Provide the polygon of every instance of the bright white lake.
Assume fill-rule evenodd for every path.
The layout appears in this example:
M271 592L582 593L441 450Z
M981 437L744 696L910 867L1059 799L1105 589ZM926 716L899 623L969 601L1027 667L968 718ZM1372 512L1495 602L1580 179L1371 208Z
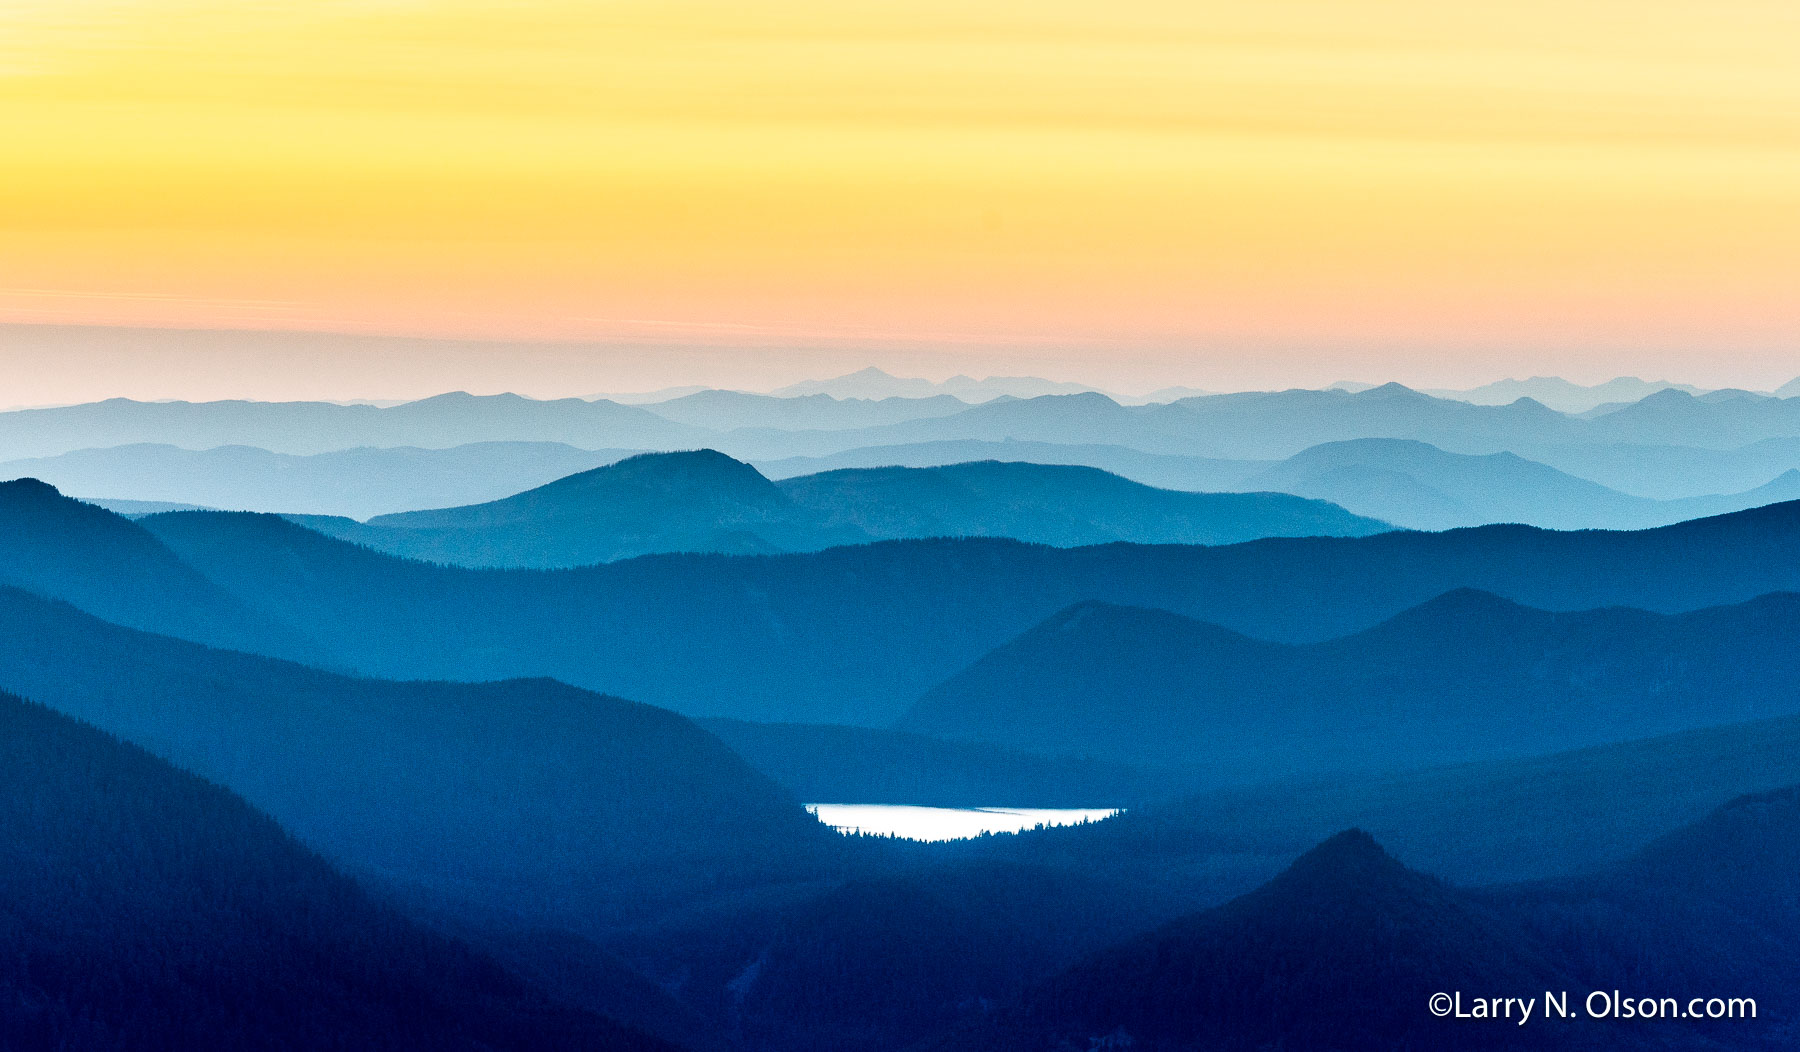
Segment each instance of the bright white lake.
M805 806L823 822L843 832L893 836L922 841L939 841L973 837L985 832L1016 832L1041 826L1058 826L1103 819L1118 813L1118 809L945 808L903 805L813 803Z

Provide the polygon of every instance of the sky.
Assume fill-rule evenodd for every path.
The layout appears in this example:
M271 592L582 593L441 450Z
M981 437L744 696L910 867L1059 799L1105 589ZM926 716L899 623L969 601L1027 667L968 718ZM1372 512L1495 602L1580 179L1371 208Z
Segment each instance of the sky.
M925 376L1029 372L1130 390L1178 383L1214 389L1388 379L1445 387L1546 372L1591 382L1623 374L1771 388L1800 371L1800 7L1789 0L1512 0L1501 4L1420 0L1030 0L762 0L511 0L0 0L0 352L10 405L111 394L400 395L479 385L553 395L701 383L764 387L871 364ZM349 334L300 340L318 353L283 362L290 332Z

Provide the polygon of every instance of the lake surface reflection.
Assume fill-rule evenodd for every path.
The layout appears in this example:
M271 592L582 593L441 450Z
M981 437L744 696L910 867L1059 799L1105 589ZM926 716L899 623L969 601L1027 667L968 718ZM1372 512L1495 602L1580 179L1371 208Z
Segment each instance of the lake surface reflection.
M823 822L843 832L894 836L921 841L939 841L973 837L985 832L1016 832L1042 826L1059 826L1099 820L1118 813L1118 809L945 808L903 805L811 803L805 806Z

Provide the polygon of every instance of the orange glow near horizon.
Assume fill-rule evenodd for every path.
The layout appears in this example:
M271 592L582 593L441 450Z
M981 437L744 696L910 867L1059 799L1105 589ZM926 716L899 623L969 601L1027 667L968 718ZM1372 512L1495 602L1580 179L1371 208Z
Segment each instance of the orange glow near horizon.
M1215 348L1202 381L1284 361L1346 360L1399 373L1497 347L1545 348L1594 376L1633 361L1780 374L1800 332L1800 8L1771 0L1439 4L1420 0L1277 0L1255 4L1116 2L650 2L354 0L272 3L213 0L0 0L0 321L362 332L515 339L673 341L724 346L942 344L1033 362L1043 348L1087 347L1173 380L1195 347Z

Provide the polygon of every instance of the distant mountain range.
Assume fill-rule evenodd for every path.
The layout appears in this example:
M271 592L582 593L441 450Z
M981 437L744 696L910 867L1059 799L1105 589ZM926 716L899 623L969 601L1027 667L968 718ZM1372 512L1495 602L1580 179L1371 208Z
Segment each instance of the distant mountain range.
M148 443L202 450L243 444L279 453L310 454L374 446L441 448L483 442L558 442L586 449L690 448L711 432L674 423L638 407L573 399L540 401L509 394L481 396L457 392L388 407L314 402L142 402L120 399L74 406L0 413L0 460L46 457L76 450Z
M491 501L641 452L637 450L583 450L560 443L498 442L429 449L415 447L363 448L302 456L237 446L192 451L169 445L144 444L74 451L57 456L0 462L0 479L38 478L63 491L131 515L198 508L334 516L364 520L378 515ZM1121 446L1083 446L1042 443L969 441L858 449L827 457L758 462L755 466L771 480L852 467L932 467L986 460L1095 467L1158 488L1205 492L1240 490L1244 480L1273 464L1265 461L1225 461L1144 453Z
M1329 489L1360 506L1352 510L1411 528L1438 528L1517 520L1543 526L1635 528L1767 503L1760 490L1778 491L1777 478L1800 468L1800 438L1776 438L1727 451L1675 446L1585 445L1540 448L1535 462L1508 453L1454 454L1408 439L1356 439L1310 447L1285 460L1233 460L1144 452L1117 445L1085 445L1044 442L962 440L859 448L828 456L756 461L759 470L774 479L851 467L905 466L922 467L985 460L1086 465L1159 488L1212 492L1266 489L1317 497ZM1559 474L1539 470L1540 465L1557 465ZM1596 479L1608 492L1591 488Z
M929 468L845 469L785 479L775 484L796 503L853 525L875 540L940 536L996 536L1061 546L1117 542L1218 545L1271 536L1363 536L1391 529L1386 523L1349 515L1336 506L1277 493L1194 493L1151 488L1090 467L988 461Z
M1355 512L1413 529L1440 529L1500 522L1519 522L1561 529L1597 528L1638 529L1794 498L1790 473L1800 469L1800 438L1777 438L1730 450L1621 444L1547 447L1536 452L1544 463L1509 453L1449 453L1423 442L1406 439L1355 439L1312 446L1284 460L1231 460L1144 452L1117 445L1082 445L1047 442L962 440L859 448L832 455L756 462L760 470L775 479L851 467L932 466L988 459L1092 466L1151 486L1204 492L1269 490L1330 500Z
M1103 470L1152 487L1199 492L1242 491L1245 480L1277 463L1272 461L1215 459L1141 452L1124 446L1011 441L951 440L904 445L863 447L820 457L796 457L755 462L759 470L773 480L850 468L899 467L933 467L986 460L1086 466Z
M1511 451L1526 455L1548 445L1648 443L1727 449L1768 438L1800 435L1800 402L1755 395L1702 399L1671 388L1591 420L1568 416L1527 398L1496 407L1435 398L1392 383L1360 392L1303 390L1196 397L1163 405L1125 406L1093 393L991 403L949 417L868 428L829 437L836 449L814 449L814 455L861 446L958 439L1035 441L1122 445L1148 452L1236 459L1281 459L1318 444L1356 438L1408 438L1456 452L1481 453ZM829 441L821 435L803 443L818 447ZM770 450L751 454L765 460L777 455ZM803 444L798 437L784 440L789 447Z
M76 451L149 444L213 451L238 444L290 455L407 446L433 450L480 443L552 443L599 451L712 448L757 464L813 457L814 464L776 467L781 476L839 466L880 466L858 451L891 446L905 465L923 466L949 444L1017 444L1011 459L1085 463L1159 485L1219 491L1241 475L1230 462L1277 462L1322 444L1372 439L1405 439L1459 454L1512 453L1637 497L1671 499L1751 490L1800 465L1800 399L1726 390L1695 394L1668 386L1634 402L1609 403L1580 415L1563 414L1527 397L1497 405L1478 405L1389 385L1364 389L1302 390L1185 397L1165 404L1122 404L1098 392L999 397L972 406L944 393L920 398L840 399L824 393L786 398L704 390L650 405L454 394L386 407L321 403L142 403L120 400L70 407L0 413L0 460L27 460L11 473L44 477L92 496L363 517L372 500L387 502L381 513L447 504L435 494L456 484L435 474L448 468L418 456L420 484L397 479L395 458L370 457L306 466L272 462L267 482L239 482L230 501L203 496L209 476L241 478L253 468L220 451L187 464L167 453L85 453L66 462L43 460ZM545 448L541 465L507 459L519 451L469 455L464 502L521 490L576 469L564 455ZM326 469L395 480L389 491L347 478L334 508L317 499ZM285 481L295 491L288 500L270 500ZM952 459L979 459L995 455L968 451ZM1126 469L1134 457L1145 475Z
M425 561L467 566L571 567L606 562L654 552L716 552L748 554L823 547L867 539L859 530L830 522L798 506L753 468L714 451L639 455L486 504L379 516L365 524L343 519L295 518L310 528L384 552Z
M88 498L85 502L90 503L129 518L174 511L195 511L220 510L207 506L173 502L99 498Z
M1617 443L1685 445L1704 448L1729 449L1770 438L1794 437L1794 422L1800 418L1800 399L1787 399L1741 391L1717 391L1698 397L1678 390L1666 389L1608 412L1587 417L1583 422L1591 429L1588 441L1602 440Z
M1688 446L1641 444L1550 446L1534 450L1532 456L1538 461L1620 491L1652 499L1665 500L1747 491L1765 484L1800 465L1800 438L1769 438L1731 449L1706 449Z
M936 467L987 460L1094 467L1151 487L1199 492L1280 492L1336 503L1356 514L1412 529L1441 529L1498 522L1519 522L1559 529L1638 529L1800 497L1800 438L1767 440L1733 451L1627 445L1564 447L1545 454L1575 469L1575 475L1508 453L1458 454L1406 439L1358 439L1315 446L1283 461L1227 460L1142 452L1121 446L971 440L867 447L829 456L758 462L756 468L775 481L847 468ZM242 446L193 451L165 445L124 446L0 464L0 477L36 477L126 515L196 509L249 510L355 519L489 502L633 455L630 450L584 450L558 443L477 443L444 449L366 448L295 457ZM1674 500L1637 497L1577 477L1585 472L1635 489L1674 493ZM353 526L320 524L327 532L350 537ZM1722 489L1716 494L1699 493L1711 479Z
M800 382L770 392L775 397L798 397L821 395L842 399L882 400L891 399L925 399L937 396L949 396L967 403L978 403L1000 398L1032 398L1046 395L1078 393L1097 389L1082 384L1052 381L1034 377L988 377L980 381L960 374L942 382L896 377L875 367L868 368L832 379Z
M1389 529L1385 523L1350 515L1334 505L1281 494L1199 494L1153 489L1091 468L1013 463L975 463L933 468L849 469L771 482L752 467L709 449L695 452L640 455L487 504L376 517L368 522L296 516L295 521L334 536L403 557L471 567L574 567L659 552L717 552L739 554L811 550L876 540L940 536L1000 536L1063 546L1113 542L1222 544L1268 536L1358 536Z
M74 451L56 456L0 463L0 478L39 478L68 493L90 497L128 515L175 509L132 506L136 504L173 503L216 509L345 516L359 519L428 507L443 507L493 500L634 454L633 450L586 450L554 442L490 442L427 450L413 446L349 449L301 456L245 446L190 450L163 444L142 444Z
M778 398L824 393L840 398L924 398L943 393L973 404L1005 396L1023 398L1094 391L1106 393L1103 388L1044 380L1036 377L991 377L980 382L964 375L939 383L917 379L903 379L872 367L832 379L801 382L770 392ZM1710 394L1711 390L1665 380L1646 381L1636 377L1621 377L1588 386L1554 376L1536 376L1526 379L1506 379L1470 388L1419 388L1424 394L1482 405L1503 405L1528 397L1563 413L1581 414L1605 405L1628 403L1670 388L1694 395ZM1134 399L1114 399L1141 404L1161 403L1215 392L1173 385ZM1330 387L1355 392L1381 385L1344 382ZM1775 392L1782 397L1800 394L1800 379ZM669 398L692 393L696 389L678 388L666 392ZM652 396L638 396L647 402Z
M490 959L398 916L228 791L84 724L9 695L0 694L0 991L0 1044L9 1049L137 1049L296 1050L332 1047L378 1050L534 1050L552 1048L675 1052L673 1047L594 1016L555 1005Z
M660 402L643 404L643 408L670 421L717 432L727 432L742 429L768 429L788 431L821 430L844 430L953 415L971 408L969 402L948 394L908 397L857 398L820 393L779 396L708 390Z
M1800 632L1800 594L1768 595L1744 604L1670 616L1620 609L1548 614L1469 589L1443 596L1360 633L1300 648L1264 642L1172 614L1089 602L1065 610L931 690L899 724L899 729L1056 755L1083 755L1118 762L1194 767L1215 778L1254 781L1314 770L1416 767L1433 763L1546 752L1709 725L1800 713L1800 658L1784 643Z
M708 445L747 460L830 455L861 447L959 440L1121 445L1144 452L1227 459L1278 460L1320 443L1363 438L1403 438L1427 442L1455 453L1514 452L1529 457L1540 449L1625 443L1731 449L1766 439L1800 437L1800 400L1729 391L1694 395L1669 387L1640 400L1582 416L1562 414L1528 398L1490 406L1434 397L1393 384L1363 390L1285 391L1187 397L1165 404L1125 405L1097 392L998 398L962 408L949 396L838 401L826 396L787 399L706 391L663 403L660 411L694 423L666 419L650 407L574 399L539 401L514 396L451 394L389 407L319 403L143 403L119 400L69 407L0 413L0 458L17 459L137 443L163 443L197 450L239 444L298 455L373 445L440 447L495 441L559 442L587 449L677 449Z
M1701 395L1709 392L1694 386L1663 381L1645 381L1636 377L1620 377L1595 385L1582 385L1557 377L1535 376L1525 380L1507 379L1467 389L1421 389L1422 393L1482 405L1506 405L1523 398L1530 398L1560 412L1572 414L1586 413L1602 406L1634 402L1663 390L1672 388L1691 395Z
M1433 397L1394 384L1363 390L1301 390L1192 397L1161 405L1122 405L1099 392L997 400L952 415L848 430L792 432L742 431L715 438L711 444L745 460L774 460L795 456L828 456L861 447L948 441L1008 441L1125 446L1142 452L1233 460L1277 460L1318 444L1362 438L1399 438L1426 442L1455 453L1512 452L1530 458L1547 449L1636 443L1731 449L1765 439L1800 435L1800 401L1741 392L1715 392L1700 398L1669 388L1633 404L1585 417L1562 414L1528 398L1495 407Z
M1274 490L1329 501L1355 512L1414 529L1438 530L1503 522L1523 523L1554 529L1642 529L1800 498L1800 468L1790 468L1770 482L1742 493L1657 501L1630 496L1509 453L1478 455L1448 453L1420 442L1395 439L1364 439L1318 445L1243 479L1233 488Z
M1529 397L1563 413L1581 414L1605 405L1628 403L1669 388L1700 396L1713 390L1665 380L1648 381L1635 377L1619 377L1601 383L1584 385L1556 376L1535 376L1525 379L1510 378L1466 388L1416 388L1432 396L1480 404L1501 405ZM899 378L873 367L834 379L800 382L769 393L781 397L829 392L839 398L924 397L939 393L952 393L953 386L972 394L963 400L979 403L982 383L1013 397L1032 397L1041 394L1104 390L1029 377L997 378L977 382L961 375L941 384L923 380ZM630 404L661 402L712 389L700 384L632 394L604 394L589 396ZM1187 386L1169 386L1128 401L1152 403L1217 393ZM1371 389L1380 384L1342 381L1327 387L1353 392ZM1773 391L1776 397L1800 396L1800 378Z

